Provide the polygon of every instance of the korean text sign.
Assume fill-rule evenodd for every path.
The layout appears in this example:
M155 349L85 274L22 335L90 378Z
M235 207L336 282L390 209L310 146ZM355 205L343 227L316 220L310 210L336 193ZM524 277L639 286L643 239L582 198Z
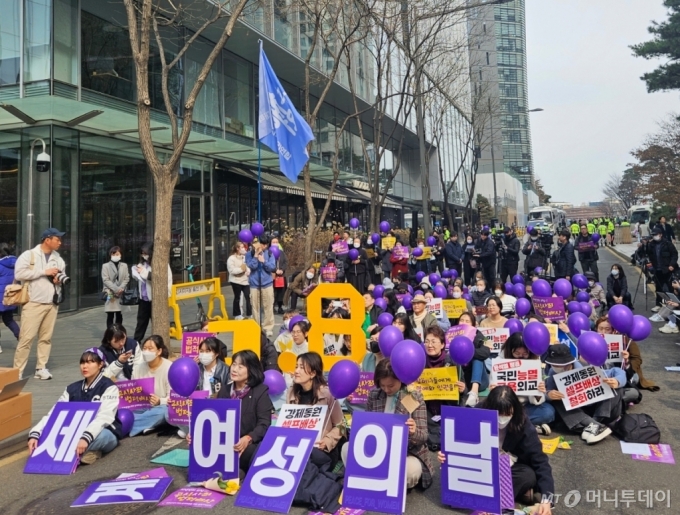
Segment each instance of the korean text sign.
M428 301L426 308L426 310L438 319L442 319L444 317L444 313L443 302L442 298L433 298Z
M337 242L332 244L332 252L333 252L337 255L344 255L349 253L349 247L347 242L345 241L339 241Z
M405 471L408 448L408 428L406 424L407 416L396 414L357 412L353 415L352 428L352 436L350 440L345 474L342 505L347 507L388 513L401 514L405 511L406 492Z
M425 401L438 400L459 400L459 391L455 383L459 380L456 366L448 367L430 368L426 368L416 382L410 386L420 391Z
M409 257L409 251L410 253L409 247L405 246L400 246L398 247L394 247L392 250L392 256L396 259L408 259Z
M491 355L497 355L500 351L502 346L510 335L510 330L507 328L479 328L480 331L486 339L485 344L491 351Z
M317 432L317 441L320 441L324 435L324 427L328 406L322 405L306 405L284 404L281 408L277 422L277 426L287 428L314 430Z
M277 427L270 427L259 447L243 484L235 501L235 506L281 513L288 513L312 450L316 434L306 430Z
M95 417L100 405L94 402L60 402L55 405L38 441L38 445L28 459L24 469L24 473L35 474L45 474L68 475L74 472L78 462L76 448L83 433Z
M451 342L455 337L460 336L465 336L473 342L477 332L477 328L473 326L465 324L461 324L450 328L445 334L446 342L446 348L447 350Z
M191 411L194 399L202 399L207 398L210 392L203 390L198 390L194 392L188 397L182 397L171 389L168 401L168 423L172 425L182 425L189 426Z
M600 368L592 366L567 371L559 374L555 374L554 378L558 391L566 395L562 400L567 411L584 406L599 402L613 397L615 395L610 387L603 381L605 378L604 374Z
M213 333L201 332L186 332L182 334L182 340L181 355L184 357L189 357L194 358L198 356L201 343L207 338L217 336Z
M613 364L621 366L623 362L623 354L624 348L623 335L605 334L604 338L607 343L608 347L608 357L606 361L607 364Z
M196 399L193 403L191 415L192 440L190 448L190 456L188 478L190 482L204 481L213 477L215 472L220 472L225 480L238 478L239 472L239 457L234 448L240 437L240 400L222 399Z
M463 312L467 311L467 301L464 299L444 299L442 303L447 318L451 319L455 319L460 318Z
M490 383L499 386L508 386L519 395L525 395L544 396L538 389L538 385L542 380L542 372L540 360L534 359L493 359L491 366L491 378Z
M358 388L348 397L349 404L364 404L367 402L369 393L374 387L374 372L360 372L360 378Z
M566 319L563 298L558 296L554 297L538 297L534 296L532 299L532 303L536 313L544 318L544 319L552 321L561 321Z
M151 406L150 397L155 391L154 377L138 379L116 382L119 389L119 408L124 408L134 410L149 409Z
M149 502L157 502L161 500L165 492L173 480L170 476L157 478L113 480L106 482L96 482L91 484L74 502L70 507L96 506L111 504L119 504Z
M501 496L499 458L498 415L497 411L460 407L442 406L442 451L446 457L441 469L442 491L442 502L453 507L497 513L501 513Z

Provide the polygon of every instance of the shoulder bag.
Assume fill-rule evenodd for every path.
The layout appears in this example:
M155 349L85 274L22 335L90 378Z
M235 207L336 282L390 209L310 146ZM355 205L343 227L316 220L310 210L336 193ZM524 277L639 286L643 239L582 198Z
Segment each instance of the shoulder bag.
M25 281L21 283L15 281L14 283L6 286L5 289L3 299L3 305L8 306L20 306L28 303L30 299L29 296L28 287L30 281ZM30 270L34 270L35 259L35 255L33 251L31 251Z

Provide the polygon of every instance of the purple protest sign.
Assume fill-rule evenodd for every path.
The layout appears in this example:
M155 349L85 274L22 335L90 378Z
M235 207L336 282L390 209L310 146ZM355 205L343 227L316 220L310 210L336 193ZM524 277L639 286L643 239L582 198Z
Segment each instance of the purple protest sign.
M359 509L354 509L342 507L336 511L333 515L362 515L366 511ZM309 515L325 515L324 512L309 512Z
M136 479L118 481L96 482L91 484L74 502L70 507L96 506L112 504L143 503L159 502L173 480L170 476L160 478Z
M566 320L565 315L565 311L563 298L558 296L556 297L538 297L534 296L532 299L533 306L536 313L541 316L547 321L561 321Z
M169 396L167 405L168 409L168 423L177 426L181 425L188 426L190 421L191 411L194 399L204 399L208 397L210 392L203 390L194 391L189 398L183 397L171 390Z
M337 243L333 243L332 246L332 252L333 252L337 255L344 255L349 253L349 247L347 242L345 241L338 241Z
M123 481L141 479L143 479L169 477L163 466L158 468L152 469L145 471L133 474L123 474L119 475L116 479L111 481Z
M396 259L408 259L410 254L409 247L405 246L395 246L392 250L392 256Z
M235 501L234 506L281 513L288 513L312 450L316 433L303 429L296 429L271 426L261 443Z
M636 460L658 462L658 463L675 464L675 461L671 447L667 444L649 444L650 451L650 455L632 455L632 458Z
M119 409L126 408L126 409L135 410L149 409L151 407L150 396L155 393L154 377L123 381L119 381L116 383L119 389Z
M160 506L173 506L189 508L198 508L211 509L226 497L226 495L203 488L191 487L184 487L172 493L157 505Z
M501 490L499 460L498 415L497 411L448 406L442 406L441 418L442 434L442 451L447 459L441 469L442 502L453 507L484 511L497 514L501 513Z
M210 337L215 337L216 333L200 332L185 332L182 336L181 356L194 358L198 356L201 343L206 339Z
M353 415L352 426L352 436L350 440L344 482L342 501L343 506L387 513L401 514L405 511L406 493L405 471L408 448L408 428L406 424L407 416L397 414L357 412Z
M94 419L101 404L94 402L58 402L54 407L51 413L38 441L38 445L26 462L24 473L31 474L44 474L67 475L72 474L75 470L79 460L76 454L76 448L81 437L86 428Z
M347 397L350 404L363 404L367 403L369 393L374 387L374 372L361 372L360 377L359 384L356 390Z
M456 337L461 335L466 337L472 341L474 341L476 335L477 329L476 327L465 324L462 324L451 327L445 334L446 344L446 350L449 346L451 341Z
M239 457L234 448L240 437L240 400L222 399L196 399L193 403L191 415L192 440L190 448L190 459L188 477L189 482L196 482L205 481L213 477L215 472L220 472L224 480L235 479L239 477Z
M578 252L586 252L596 250L598 249L598 244L592 241L587 241L589 242L580 242L578 243L577 248Z

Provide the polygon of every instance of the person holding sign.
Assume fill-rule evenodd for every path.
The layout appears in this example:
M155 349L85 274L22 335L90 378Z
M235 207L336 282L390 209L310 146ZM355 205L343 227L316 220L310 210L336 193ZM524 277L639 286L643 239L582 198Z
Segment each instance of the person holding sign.
M489 379L487 370L484 362L490 357L490 348L485 345L485 336L477 329L473 341L475 351L472 361L462 367L463 376L468 392L467 399L465 405L469 407L473 407L477 405L479 398L478 393L488 388L489 384ZM459 325L467 325L476 328L476 319L472 312L464 312L459 319Z
M391 265L390 277L393 279L399 278L401 273L408 273L408 247L404 247L398 237L395 244L395 246L391 249L389 261Z
M501 315L501 311L503 307L503 303L497 296L489 297L486 303L487 311L488 315L485 319L481 321L480 326L482 328L503 328L505 323L507 322L507 318Z
M121 423L117 418L119 390L112 380L104 376L103 372L106 362L103 354L99 349L89 348L80 357L80 370L84 379L68 385L57 402L96 402L100 404L99 408L95 417L82 434L76 448L76 452L80 458L80 462L84 464L92 464L104 454L109 453L118 446L118 439L123 437ZM29 433L28 448L30 456L38 446L38 442L50 416L54 408L52 408Z
M133 339L128 337L125 327L120 324L112 324L105 332L99 349L104 355L107 365L103 372L104 376L117 380L128 380L132 378L132 367L133 357L137 351L141 352L138 348L138 343Z

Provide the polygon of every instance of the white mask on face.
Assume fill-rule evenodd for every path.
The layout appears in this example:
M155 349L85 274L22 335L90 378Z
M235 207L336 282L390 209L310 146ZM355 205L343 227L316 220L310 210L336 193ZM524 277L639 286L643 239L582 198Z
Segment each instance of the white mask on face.
M467 241L468 244L471 244L472 243L472 239L470 238L468 238Z
M153 361L157 356L156 352L152 351L143 351L142 353L144 361L148 363L149 362Z
M199 362L205 366L209 365L214 360L214 356L211 352L205 353L201 352L200 354L199 352Z
M619 275L619 271L617 269L614 269L611 271L611 275L615 277Z
M423 247L424 249L424 244L418 244L418 247L422 249Z
M501 291L503 290L495 290L494 292L497 297L501 297L503 292Z
M355 249L356 247L357 249L360 248L360 243L355 242L353 245Z
M312 278L313 280L314 275L313 273L307 272L306 275L307 279L311 280Z
M661 241L662 237L659 235L655 235L654 237L653 235L653 240L656 241Z
M590 288L594 287L595 283L594 281L589 281L588 283Z
M538 240L538 237L531 237L531 241L535 241L534 242Z
M454 291L452 295L454 299L460 299L462 297L462 293L460 292Z
M568 367L564 366L552 366L552 370L553 369L555 374L558 374L566 371Z
M121 260L121 256L112 256L111 259L112 262L117 263Z
M498 419L498 425L500 429L502 429L506 427L510 422L512 418L511 416L499 416Z
M246 249L244 248L240 248L239 250L239 254L241 255L245 255L246 253Z
M143 260L148 261L149 259L149 255L145 254L144 254L141 256Z

